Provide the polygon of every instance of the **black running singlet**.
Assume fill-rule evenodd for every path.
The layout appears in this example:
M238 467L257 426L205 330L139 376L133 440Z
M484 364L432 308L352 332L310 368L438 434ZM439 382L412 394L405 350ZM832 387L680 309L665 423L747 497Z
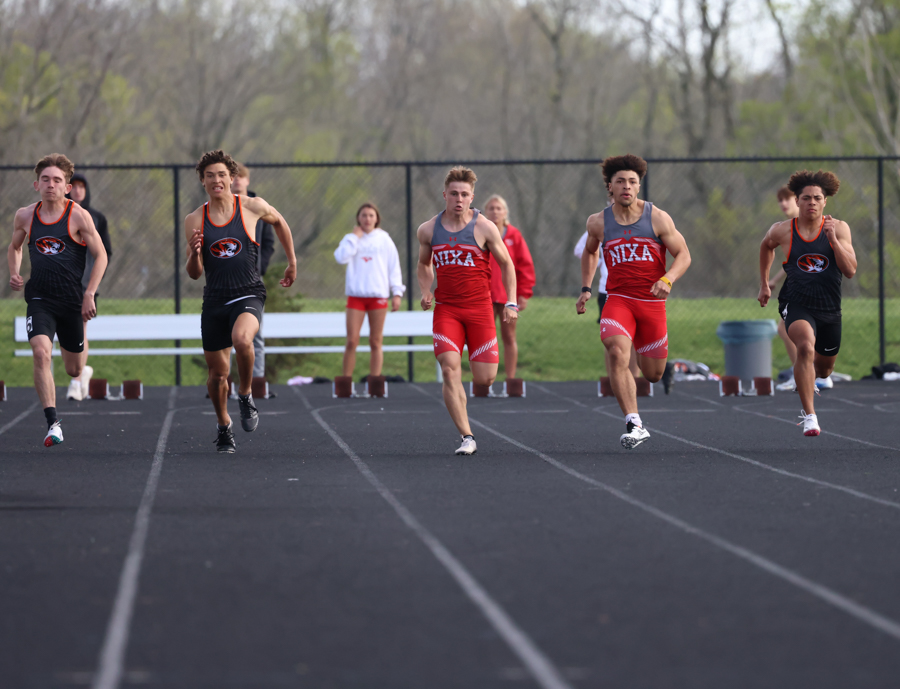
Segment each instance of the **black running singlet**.
M254 296L265 300L266 290L258 271L258 243L250 239L244 224L239 196L235 196L233 216L224 226L216 226L209 218L208 203L204 204L203 221L203 264L206 277L206 284L204 288L204 300L210 302L226 302L243 297Z
M779 304L795 303L819 314L831 315L835 320L839 320L841 315L841 292L842 274L836 263L833 249L823 229L824 219L815 238L808 241L803 239L798 232L798 222L795 218L791 223L791 243L787 258L783 265L787 277L778 296Z
M33 299L39 299L80 308L83 302L84 290L82 284L87 251L86 245L75 240L70 233L70 224L73 202L69 200L61 216L51 224L44 223L40 218L39 211L43 202L38 203L34 209L28 243L31 266L30 277L25 287L25 299L29 302Z

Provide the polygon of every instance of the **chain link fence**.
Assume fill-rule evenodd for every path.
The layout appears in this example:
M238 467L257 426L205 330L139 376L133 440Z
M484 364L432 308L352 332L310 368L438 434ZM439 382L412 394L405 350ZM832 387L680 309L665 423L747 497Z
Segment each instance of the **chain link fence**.
M900 359L900 174L893 158L650 160L642 195L669 213L687 240L694 262L669 299L670 357L700 361L721 372L724 354L714 331L720 320L778 318L773 304L763 311L756 302L759 243L768 226L781 219L775 193L796 169L832 169L842 181L840 193L828 202L827 212L849 223L859 262L857 277L844 282L844 339L837 369L858 377L880 362ZM266 310L343 311L344 269L331 255L343 235L352 229L359 204L370 200L380 207L383 227L396 242L408 287L406 308L418 308L418 288L415 283L416 227L442 209L443 176L452 162L413 162L407 163L251 164L251 189L278 208L291 226L300 263L297 283L289 291L275 285L286 259L278 245L269 272L270 297ZM575 315L574 303L580 288L580 262L572 250L584 230L586 216L605 207L606 195L597 160L563 161L469 162L478 175L475 206L495 192L507 198L510 222L521 230L534 256L537 280L535 297L521 314L518 329L520 376L529 379L594 379L604 371L596 317ZM195 173L190 166L82 166L77 169L89 179L93 206L108 218L113 254L98 295L99 314L199 312L204 280L190 281L184 270L183 217L206 199ZM109 370L108 378L133 377L159 384L204 382L205 366L184 356L180 366L166 357L97 357L91 364ZM30 360L12 361L12 319L26 307L4 280L0 290L0 348L7 384L29 384ZM11 231L15 210L36 200L30 167L0 167L0 222ZM282 381L294 374L334 376L340 372L340 355L283 355L267 360L269 378ZM384 373L434 380L434 359L427 355L387 354ZM778 341L774 345L776 369L790 365ZM368 358L361 356L357 376L365 374ZM30 273L26 250L22 275Z

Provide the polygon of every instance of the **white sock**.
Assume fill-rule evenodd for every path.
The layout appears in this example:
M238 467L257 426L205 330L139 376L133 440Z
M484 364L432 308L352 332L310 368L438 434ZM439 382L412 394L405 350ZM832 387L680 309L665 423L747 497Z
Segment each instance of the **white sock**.
M625 416L626 423L632 423L638 427L642 427L641 419L638 413L632 413Z

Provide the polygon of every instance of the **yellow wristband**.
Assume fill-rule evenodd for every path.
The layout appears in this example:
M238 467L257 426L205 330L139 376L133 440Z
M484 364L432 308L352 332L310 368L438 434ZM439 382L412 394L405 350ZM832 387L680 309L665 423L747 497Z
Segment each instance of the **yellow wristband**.
M663 282L668 285L671 289L673 285L671 281L666 277L662 276L659 280Z

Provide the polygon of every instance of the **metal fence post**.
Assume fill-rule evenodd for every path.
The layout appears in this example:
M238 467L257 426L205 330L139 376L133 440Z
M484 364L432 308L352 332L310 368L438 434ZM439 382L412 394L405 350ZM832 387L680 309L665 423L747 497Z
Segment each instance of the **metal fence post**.
M411 165L405 164L406 186L407 246L407 277L408 275L407 299L408 311L413 311L413 243L412 239L413 229L412 202L412 172ZM408 378L410 382L414 382L414 352L410 351L408 354ZM413 337L408 337L408 343L413 345Z
M877 163L878 191L878 283L879 305L879 363L884 365L886 357L885 308L885 279L884 236L884 157L879 157Z
M173 207L174 229L173 237L174 277L174 306L176 315L181 313L180 266L180 203L179 170L178 166L172 166L173 180ZM182 382L181 355L175 355L175 385L180 386ZM181 340L175 340L175 348L181 348Z

